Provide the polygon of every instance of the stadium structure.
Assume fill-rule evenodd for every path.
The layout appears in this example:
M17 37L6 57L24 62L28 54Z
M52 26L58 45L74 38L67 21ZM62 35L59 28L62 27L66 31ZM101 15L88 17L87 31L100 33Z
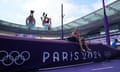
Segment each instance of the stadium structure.
M70 22L66 24L65 23L63 27L64 33L64 38L68 37L76 26L77 27L79 28L79 33L86 38L89 39L100 36L104 36L105 35L104 28L104 19L103 21L104 16L103 12L103 8L101 8L97 10L84 16ZM11 35L22 34L33 34L37 36L38 37L50 37L54 38L52 37L60 38L61 34L61 26L55 27L48 31L41 27L36 27L32 28L32 31L30 32L28 32L28 30L27 26L14 23L9 22L2 20L0 20L0 34L7 34ZM106 6L106 12L108 19L109 27L109 31L111 35L116 33L119 34L120 28L120 8L119 4L120 6L120 1L118 0L117 0L112 3Z
M66 69L65 68L65 67L69 67L78 66L83 67L79 65L88 65L90 66L85 69L81 68L77 69L72 69L68 72L74 72L75 70L81 72L78 70L82 69L83 72L91 72L94 68L94 72L98 72L98 71L102 70L102 72L115 72L119 70L119 62L120 60L115 61L115 62L108 65L104 64L106 63L104 62L101 64L101 61L106 61L111 60L120 59L120 50L119 48L110 46L111 45L106 44L104 26L104 17L103 8L101 8L91 13L77 19L66 24L64 24L63 29L59 26L52 29L48 31L41 27L35 27L30 31L29 32L27 26L19 24L9 22L2 20L0 20L0 71L3 72L38 72L45 71L50 72L47 70L54 70L60 68ZM108 19L109 26L110 38L111 40L115 38L120 39L120 13L120 0L117 0L112 3L106 6L106 11ZM80 44L78 43L60 39L61 38L61 33L64 34L64 38L69 37L74 28L76 28L76 26L79 30L80 35L86 38L84 39L90 43L88 43L84 44L86 43L84 42ZM53 39L42 39L42 37L60 38L59 39L61 40ZM25 37L30 35L34 36L34 35L36 36L31 38ZM60 71L60 70L56 72L66 72L64 71ZM83 47L85 50L84 52L82 49ZM88 71L88 68L92 68L90 69ZM88 51L87 47L88 48L90 49ZM98 65L93 65L93 64L97 64ZM19 36L24 35L21 37ZM106 70L110 69L109 70L109 71ZM95 42L93 43L90 42ZM101 66L96 66L99 65Z

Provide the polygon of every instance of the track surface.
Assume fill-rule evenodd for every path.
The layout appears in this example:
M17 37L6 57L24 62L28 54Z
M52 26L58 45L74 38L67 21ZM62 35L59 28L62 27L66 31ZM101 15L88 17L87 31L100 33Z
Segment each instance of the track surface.
M116 60L105 61L105 62L94 63L82 65L80 65L69 67L62 68L52 69L40 71L35 71L38 72L120 72L120 59L116 59Z

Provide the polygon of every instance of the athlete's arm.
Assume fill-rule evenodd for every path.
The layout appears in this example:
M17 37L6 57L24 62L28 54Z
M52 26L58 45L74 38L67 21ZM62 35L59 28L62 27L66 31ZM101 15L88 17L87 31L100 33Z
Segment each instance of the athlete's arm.
M34 18L33 19L33 24L37 23L36 22Z
M52 23L51 20L51 18L49 18L50 22L50 25Z
M27 16L26 21L26 25L28 22L29 18Z

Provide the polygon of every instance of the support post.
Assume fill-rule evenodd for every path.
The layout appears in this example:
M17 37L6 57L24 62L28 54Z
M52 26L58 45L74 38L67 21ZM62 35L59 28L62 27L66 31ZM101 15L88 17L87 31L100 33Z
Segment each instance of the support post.
M109 28L108 19L106 13L105 4L104 0L102 0L103 9L104 13L104 27L106 40L107 45L111 46L110 45L110 39Z
M63 22L63 4L61 4L61 37L62 41L64 39L64 35Z

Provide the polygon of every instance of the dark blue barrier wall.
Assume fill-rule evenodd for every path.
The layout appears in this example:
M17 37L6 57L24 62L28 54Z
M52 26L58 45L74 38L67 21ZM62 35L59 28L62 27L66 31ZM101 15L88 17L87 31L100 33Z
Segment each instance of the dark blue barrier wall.
M81 51L79 45L76 43L69 42L67 41L59 40L55 40L35 39L26 38L5 36L0 36L0 71L13 71L11 72L18 70L24 70L39 69L55 67L70 65L78 64L82 63L91 62L102 61L109 58L114 58L120 56L120 51L115 49L113 49L101 44L88 44L89 48L93 49L91 50L93 51L89 51L83 52Z

